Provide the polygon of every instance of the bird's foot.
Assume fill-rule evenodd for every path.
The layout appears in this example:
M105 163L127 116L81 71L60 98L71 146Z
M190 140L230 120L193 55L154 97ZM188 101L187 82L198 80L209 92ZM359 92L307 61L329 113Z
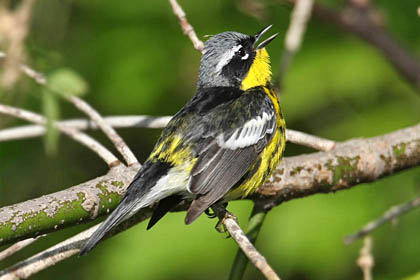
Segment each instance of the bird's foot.
M224 223L226 219L233 219L237 221L237 217L232 213L226 210L227 203L225 204L221 204L213 205L212 208L214 212L217 216L219 220L215 227L216 230L221 233L226 233L229 239L230 235Z
M212 213L209 207L208 209L207 209L204 211L208 218L212 219L217 217L216 213L213 211Z

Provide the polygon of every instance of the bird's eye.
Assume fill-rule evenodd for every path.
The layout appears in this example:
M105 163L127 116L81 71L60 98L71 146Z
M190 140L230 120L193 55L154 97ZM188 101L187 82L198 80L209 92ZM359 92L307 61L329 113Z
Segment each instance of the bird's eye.
M239 45L237 51L236 50L236 55L242 59L240 60L246 60L249 56L249 55L242 46L243 45Z
M247 54L246 51L245 52L244 48L241 48L239 51L239 55L241 58L241 60L246 60L249 56L248 52Z

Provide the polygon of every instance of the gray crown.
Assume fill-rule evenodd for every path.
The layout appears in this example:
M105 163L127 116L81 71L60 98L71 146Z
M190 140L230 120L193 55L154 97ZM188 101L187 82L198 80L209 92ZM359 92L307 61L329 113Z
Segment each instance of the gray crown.
M201 60L200 68L197 86L200 87L231 86L236 82L231 79L235 77L227 77L221 74L221 69L232 57L233 53L240 42L246 40L250 40L253 38L248 35L236 32L228 31L213 36L205 42L203 53Z

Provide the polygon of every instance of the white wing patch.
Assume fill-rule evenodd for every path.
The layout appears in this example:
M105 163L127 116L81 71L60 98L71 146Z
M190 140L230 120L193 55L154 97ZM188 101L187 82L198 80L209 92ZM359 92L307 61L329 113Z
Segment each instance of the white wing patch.
M260 140L267 134L272 134L274 131L276 125L274 113L270 114L270 115L265 112L264 111L262 115L252 119L245 123L243 127L236 129L232 135L228 139L224 140L224 134L219 135L216 139L218 145L223 148L234 150L239 148L243 148L255 144Z

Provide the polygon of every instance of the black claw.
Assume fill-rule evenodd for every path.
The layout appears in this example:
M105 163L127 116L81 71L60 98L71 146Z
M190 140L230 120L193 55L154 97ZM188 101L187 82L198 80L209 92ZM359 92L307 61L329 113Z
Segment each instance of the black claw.
M213 210L213 214L219 218L219 220L215 227L216 230L220 233L225 233L227 238L231 237L230 233L229 233L224 224L224 219L228 218L232 218L236 220L236 216L228 211L227 212L226 208L228 205L228 203L222 203L224 204L219 203L212 206ZM216 214L221 214L224 216L219 216Z
M204 211L205 213L208 217L208 218L213 219L217 217L217 215L213 212L210 211L210 208L209 208Z

